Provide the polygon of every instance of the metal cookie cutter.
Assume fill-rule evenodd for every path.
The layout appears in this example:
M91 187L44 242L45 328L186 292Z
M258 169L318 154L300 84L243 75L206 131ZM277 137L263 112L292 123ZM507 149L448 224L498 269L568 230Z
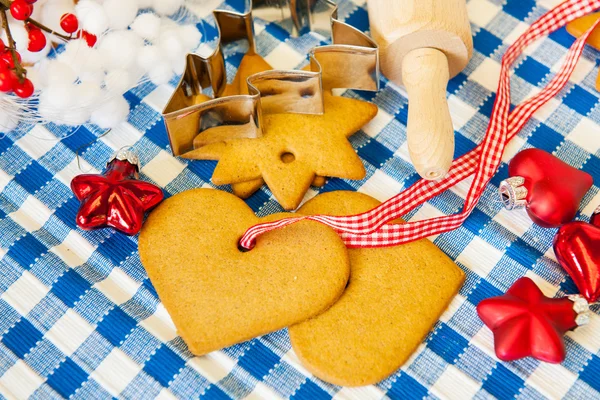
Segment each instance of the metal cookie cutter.
M307 27L314 28L312 16L324 7L328 13L333 45L314 47L309 53L310 71L294 70L270 70L252 75L247 80L249 95L223 96L227 82L225 62L222 47L226 44L245 38L249 44L248 54L256 54L252 9L244 14L230 11L218 10L213 11L219 33L216 49L207 58L193 53L187 55L186 69L176 89L163 111L164 118L173 154L177 156L211 143L237 138L256 138L262 136L262 113L282 113L323 114L323 91L342 88L375 91L379 90L379 56L377 44L364 33L337 19L337 5L329 0L253 0L253 7L268 7L283 16L288 13L296 31L302 33ZM202 92L208 88L212 89L212 98Z

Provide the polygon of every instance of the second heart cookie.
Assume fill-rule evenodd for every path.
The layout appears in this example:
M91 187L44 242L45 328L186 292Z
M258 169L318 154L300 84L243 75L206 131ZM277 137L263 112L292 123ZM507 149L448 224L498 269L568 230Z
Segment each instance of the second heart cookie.
M208 189L194 189L174 196L163 202L150 216L144 225L139 240L140 258L151 280L180 334L193 354L202 355L302 321L323 311L336 301L344 290L349 274L348 253L342 241L332 229L315 222L303 222L262 236L252 251L243 253L238 248L238 241L247 228L261 221L243 201L232 195L221 191ZM271 220L286 214L267 217Z
M333 384L349 386L361 386L376 383L393 373L407 360L431 329L459 289L464 279L464 273L443 252L427 239L399 246L379 249L349 249L351 274L347 288L341 298L323 314L289 328L289 332L293 348L304 366L316 376ZM370 210L380 204L377 200L360 193L339 191L322 194L307 202L298 212L304 214L352 215Z

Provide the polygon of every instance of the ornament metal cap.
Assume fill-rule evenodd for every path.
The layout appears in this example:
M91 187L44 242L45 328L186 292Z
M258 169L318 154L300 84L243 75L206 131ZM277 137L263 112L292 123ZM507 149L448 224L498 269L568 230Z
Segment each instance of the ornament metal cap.
M573 310L576 312L577 316L575 320L577 326L581 326L586 325L590 322L591 314L588 301L581 295L569 295L567 298L573 302Z
M109 159L107 165L116 159L122 161L126 161L133 165L135 165L139 172L140 166L140 162L139 157L137 153L127 148L122 148L113 153Z
M528 193L527 188L523 186L525 182L525 178L519 176L515 176L506 179L501 182L499 186L499 192L500 198L506 209L511 210L516 209L525 208L527 204L526 198Z

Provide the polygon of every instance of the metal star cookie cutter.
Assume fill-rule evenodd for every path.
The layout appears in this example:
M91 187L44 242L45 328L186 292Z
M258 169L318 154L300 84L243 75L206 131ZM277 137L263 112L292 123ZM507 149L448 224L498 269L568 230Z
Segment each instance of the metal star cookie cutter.
M377 44L363 32L337 19L337 5L330 0L253 0L253 7L267 7L285 17L286 6L296 31L300 33L307 27L313 28L313 15L317 8L325 6L329 13L329 21L333 44L313 48L309 53L310 71L298 70L270 70L252 75L247 80L249 95L223 96L227 82L223 45L245 38L249 44L248 54L256 54L252 9L246 13L218 10L213 12L219 33L215 50L207 58L196 54L188 54L185 72L163 111L163 115L173 154L177 156L211 143L237 138L257 138L262 136L262 113L282 113L323 114L323 92L332 89L355 89L373 91L379 90L379 52ZM212 89L212 98L202 92L208 88Z

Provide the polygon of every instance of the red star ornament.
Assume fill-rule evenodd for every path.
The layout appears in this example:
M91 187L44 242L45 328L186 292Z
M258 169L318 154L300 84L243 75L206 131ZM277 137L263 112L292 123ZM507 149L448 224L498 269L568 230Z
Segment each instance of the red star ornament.
M555 299L546 297L531 279L524 277L515 282L506 294L481 301L477 307L477 311L484 324L493 331L495 351L498 358L504 361L511 361L530 356L539 360L551 363L561 363L565 358L566 353L563 336L566 332L589 322L589 309L587 301L578 295Z
M76 197L81 203L76 219L77 225L83 229L88 230L106 227L111 227L128 235L135 235L141 230L144 213L163 201L164 195L160 188L150 183L138 180L139 162L137 155L129 150L116 152L108 162L106 170L102 175L88 174L76 176L71 183L71 188Z

